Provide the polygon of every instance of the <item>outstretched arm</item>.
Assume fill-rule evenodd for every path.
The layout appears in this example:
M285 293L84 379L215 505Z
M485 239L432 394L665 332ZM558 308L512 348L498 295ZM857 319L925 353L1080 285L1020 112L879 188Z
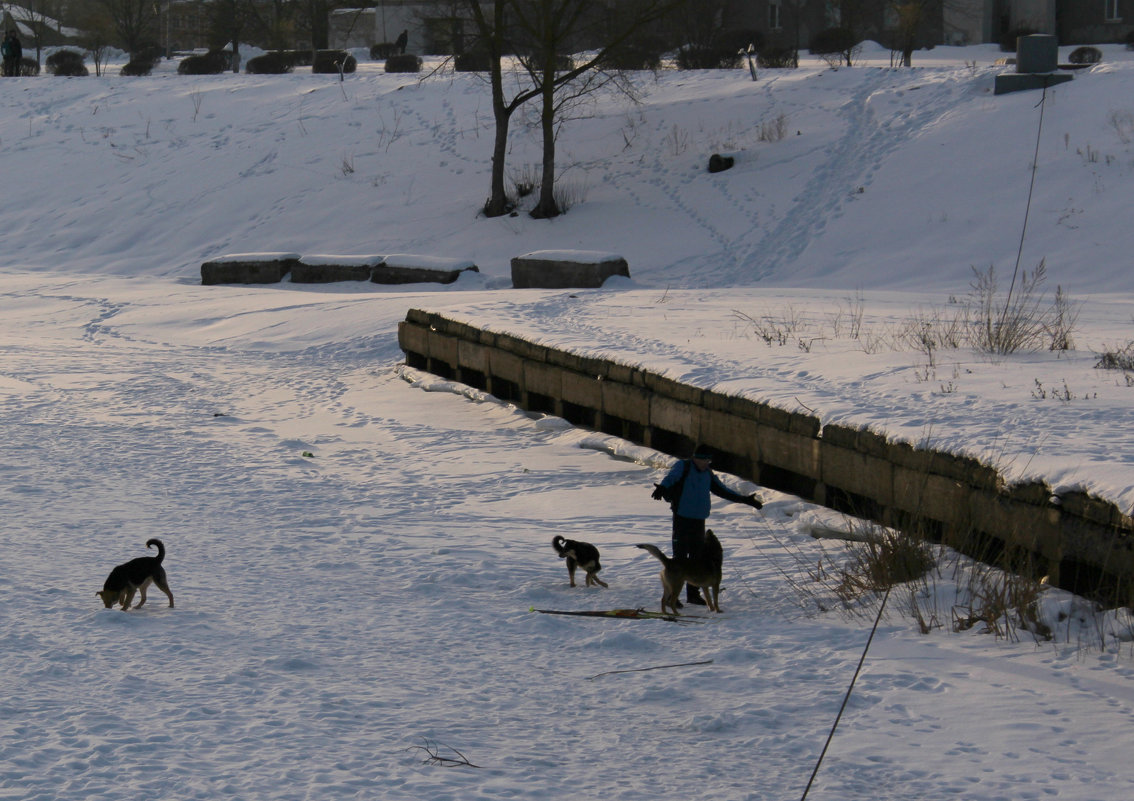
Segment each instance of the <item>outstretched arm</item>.
M710 491L715 495L731 502L744 503L752 506L757 509L762 508L763 504L755 494L747 495L743 495L730 489L721 482L714 473L712 476L710 484Z

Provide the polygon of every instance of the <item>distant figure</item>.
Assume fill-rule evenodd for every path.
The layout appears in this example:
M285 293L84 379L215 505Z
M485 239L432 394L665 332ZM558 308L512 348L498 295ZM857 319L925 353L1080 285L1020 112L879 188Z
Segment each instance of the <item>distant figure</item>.
M395 42L395 49L398 54L403 54L405 53L408 40L408 30L403 30L401 34L397 38Z
M0 53L3 63L3 75L7 77L19 77L22 54L22 46L15 31L9 29L0 47Z

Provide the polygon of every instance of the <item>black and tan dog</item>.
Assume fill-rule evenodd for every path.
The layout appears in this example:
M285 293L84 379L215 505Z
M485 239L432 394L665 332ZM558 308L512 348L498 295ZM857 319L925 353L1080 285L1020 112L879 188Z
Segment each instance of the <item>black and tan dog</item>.
M165 555L164 545L160 539L152 538L146 542L146 547L157 547L157 556L136 558L114 568L106 579L103 590L96 593L102 600L107 609L120 602L122 610L129 610L136 592L140 592L140 600L135 608L141 608L146 601L146 592L151 582L169 597L169 607L174 607L174 597L168 586L165 570L161 565Z
M705 535L705 542L700 554L694 557L669 557L652 544L638 544L637 547L646 550L662 562L663 568L660 575L663 587L661 610L664 614L669 606L674 615L678 614L680 592L685 583L703 588L706 603L710 610L720 613L719 596L723 562L723 550L718 539L712 531L708 530Z
M605 588L607 584L596 576L601 569L599 550L593 544L567 539L561 536L555 536L552 541L553 547L561 558L565 558L571 587L575 586L575 572L577 567L582 568L586 574L585 583L587 587L597 584Z

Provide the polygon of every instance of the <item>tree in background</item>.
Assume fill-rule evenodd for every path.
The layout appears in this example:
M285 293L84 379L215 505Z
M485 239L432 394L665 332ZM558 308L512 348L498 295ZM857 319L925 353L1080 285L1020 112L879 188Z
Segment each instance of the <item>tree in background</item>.
M153 0L97 0L97 4L107 15L116 40L134 59L144 48L153 44L157 39L157 7Z
M232 61L231 68L234 73L240 73L241 61L239 53L239 45L246 33L252 29L258 19L253 0L214 0L208 5L209 23L209 38L210 48L220 48L231 42L232 46Z
M566 111L583 98L613 83L628 91L630 87L617 70L607 68L613 56L636 33L657 22L676 5L675 0L634 0L613 6L594 0L499 0L491 4L485 0L464 0L477 31L475 47L485 50L488 59L495 129L490 194L483 211L488 216L499 216L513 210L505 188L505 161L511 116L528 101L540 99L539 122L544 143L539 200L531 215L540 218L555 217L562 211L555 195L555 140ZM504 55L515 52L522 68L510 90L505 87ZM568 54L585 49L586 55L579 64L571 63Z
M483 208L484 214L489 217L497 217L508 213L513 209L505 188L505 162L509 127L512 115L525 102L533 97L531 90L520 91L509 98L505 90L502 61L505 52L510 49L506 21L506 3L477 0L465 0L477 32L473 47L485 52L488 60L494 128L494 139L491 164L490 195Z
M22 20L31 31L32 43L35 47L37 64L42 65L42 50L45 45L52 42L45 42L45 37L51 37L53 33L57 33L57 29L59 17L65 10L62 0L23 0L23 5L28 15Z

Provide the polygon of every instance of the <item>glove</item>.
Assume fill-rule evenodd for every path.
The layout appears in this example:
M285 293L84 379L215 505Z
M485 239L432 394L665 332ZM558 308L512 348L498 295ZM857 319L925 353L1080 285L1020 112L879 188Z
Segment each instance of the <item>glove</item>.
M669 489L659 484L655 484L655 489L653 492L651 497L656 500L669 500Z
M763 508L763 504L755 494L753 494L744 501L758 510Z

